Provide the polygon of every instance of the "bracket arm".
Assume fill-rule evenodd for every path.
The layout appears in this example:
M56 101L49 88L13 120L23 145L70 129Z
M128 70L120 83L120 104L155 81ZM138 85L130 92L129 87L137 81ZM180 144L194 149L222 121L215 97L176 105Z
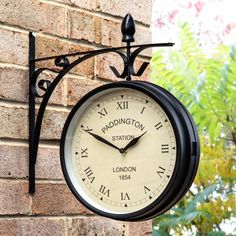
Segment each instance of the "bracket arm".
M35 167L37 156L42 122L45 110L49 100L53 92L57 85L70 70L84 61L98 55L111 52L116 53L122 58L124 65L123 73L119 73L115 67L111 66L110 67L114 74L119 78L124 78L128 81L131 80L131 76L141 76L149 63L144 62L140 67L136 73L134 70L134 63L136 58L140 52L147 48L156 47L170 47L174 45L174 43L160 43L140 45L130 45L130 43L134 41L133 37L135 32L134 22L131 16L127 15L124 19L122 26L123 42L126 42L126 46L111 48L100 49L91 51L77 52L61 55L38 58L35 58L35 37L31 31L29 35L29 116L28 114L29 122L29 189L29 193L35 193ZM36 70L35 63L41 61L46 61L55 59L55 65L63 68L59 71L54 71L53 69L45 68L40 68ZM58 73L52 82L41 80L37 83L37 80L40 74L46 70ZM36 119L35 116L35 97L43 97ZM45 92L43 96L38 95L36 87L37 86ZM81 56L71 63L69 62L68 57L73 57L76 56ZM136 48L132 53L131 48ZM124 48L127 52L121 51Z

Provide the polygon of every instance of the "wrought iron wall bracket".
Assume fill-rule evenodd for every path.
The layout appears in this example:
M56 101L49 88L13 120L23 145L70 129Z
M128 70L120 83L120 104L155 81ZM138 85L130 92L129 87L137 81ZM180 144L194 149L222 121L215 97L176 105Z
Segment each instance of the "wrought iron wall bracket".
M123 36L122 42L126 42L126 46L122 47L100 49L92 51L78 52L68 54L39 58L35 58L35 35L30 31L29 38L29 193L35 193L35 166L37 158L38 149L42 122L45 110L49 100L53 92L59 83L67 73L84 61L101 54L108 53L115 53L119 55L123 61L124 65L123 71L120 73L115 67L111 66L110 67L116 77L131 80L131 76L141 76L147 67L149 63L144 61L136 73L134 69L134 63L138 55L145 49L153 47L166 47L173 46L175 43L162 43L139 45L131 45L130 43L134 41L135 27L134 21L131 15L127 14L122 22L121 29ZM55 65L59 68L59 70L55 70L48 68L36 68L34 63L41 61L54 60ZM52 82L44 79L39 79L39 76L45 71L50 71L57 74ZM36 119L35 116L35 101L36 97L41 97L42 99ZM70 62L69 57L79 57L72 62ZM39 94L38 90L43 91L44 95ZM130 49L134 49L133 53Z

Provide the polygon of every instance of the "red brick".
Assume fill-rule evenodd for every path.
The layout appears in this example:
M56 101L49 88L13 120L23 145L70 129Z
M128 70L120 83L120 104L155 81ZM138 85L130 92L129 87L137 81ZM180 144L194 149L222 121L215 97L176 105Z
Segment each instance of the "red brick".
M72 4L80 8L90 10L96 10L97 6L97 2L93 0L71 0Z
M32 210L33 214L40 215L40 214L45 215L54 215L75 214L88 214L90 213L86 208L82 206L79 202L73 195L65 184L54 183L54 184L49 183L45 183L43 184L36 184L36 191L32 198Z
M26 178L28 174L28 148L20 146L6 145L1 145L0 148L0 163L4 163L4 165L0 165L0 177L25 178Z
M65 121L69 113L67 112L60 111L54 110L49 110L47 108L44 114L42 125L41 134L40 136L42 140L60 140L62 129L65 123Z
M4 145L0 145L0 163L4 163L4 165L0 165L0 177L7 178L28 178L28 168L29 158L28 147L22 146ZM59 180L64 179L61 169L59 153L59 148L50 148L40 147L38 153L36 165L36 178L44 179Z
M40 147L39 149L36 166L36 178L44 179L59 180L64 179L61 168L60 162L59 149L57 148L46 148Z
M143 236L151 236L152 234L152 222L150 219L149 221L137 222L130 222L129 225L129 236L138 236L136 235Z
M72 218L68 219L68 231L69 231L68 235L70 236L74 236L78 235L85 236L95 235L104 236L124 236L128 235L127 230L126 224L122 222L116 221L110 219L99 217L89 217L91 218L85 217L81 217L79 218Z
M72 78L68 78L68 93L67 91L68 103L70 105L75 105L81 98L83 96L93 89L104 84L103 82L96 80L81 79L70 77Z
M63 236L66 234L65 231L65 226L64 219L60 219L32 218L26 218L22 219L16 218L17 219L11 218L13 219L1 219L0 222L0 235L3 236L18 236L22 235L27 236Z
M106 19L92 15L75 11L69 11L68 15L70 20L69 21L69 37L76 39L85 40L96 44L101 45L112 47L118 47L123 45L122 40L122 34L117 34L117 32L121 32L121 24L119 21L115 21Z
M107 13L112 15L124 17L128 12L131 12L134 19L145 24L146 24L150 25L151 21L152 3L151 1L144 1L140 0L132 1L120 0L118 5L116 1L109 0L98 0L97 7L98 10L102 12Z
M106 19L101 19L101 28L95 29L96 31L99 30L100 30L102 35L100 44L103 45L110 47L117 47L124 46L124 44L122 41L121 27L121 23L119 21L117 22Z
M24 65L28 65L28 35L26 34L16 32L0 28L0 62L4 62L17 64ZM1 0L0 4L2 4Z
M28 95L28 71L23 69L14 68L6 67L2 67L4 68L0 68L0 79L1 83L0 90L0 98L8 100L23 101L23 102L27 101Z
M18 107L10 107L0 106L0 137L3 138L13 138L26 139L28 136L28 113L27 109Z
M98 44L101 42L101 19L98 17L82 12L72 10L68 10L68 20L69 24L68 29L68 37L80 40L84 40Z
M25 214L29 214L30 210L30 201L28 191L28 183L25 181L4 180L3 180L0 180L0 215L8 215Z
M10 0L1 0L0 5L1 10L0 15L0 22L4 22L5 24L16 25L26 29L29 29L35 31L41 31L53 34L62 36L66 36L66 12L64 8L55 5L39 2L41 1L29 0L24 0L18 1Z
M94 50L92 49L93 48L80 46L79 44L71 43L67 42L57 39L47 38L49 37L36 36L36 58L37 58L60 55L65 54L79 52L84 52ZM94 58L85 61L75 67L70 72L83 76L89 77L93 77L94 75ZM56 67L54 63L54 60L48 60L50 61L45 61L37 62L36 64L39 68L43 67L60 70L61 68ZM79 57L68 57L69 61L72 62Z

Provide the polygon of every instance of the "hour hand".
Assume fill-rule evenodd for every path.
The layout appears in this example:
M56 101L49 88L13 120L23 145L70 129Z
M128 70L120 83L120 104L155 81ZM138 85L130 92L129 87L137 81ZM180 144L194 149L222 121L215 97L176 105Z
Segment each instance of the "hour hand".
M128 148L129 148L136 144L139 140L147 131L145 132L139 136L133 139L122 149L124 153Z
M83 130L85 131L89 134L93 136L93 137L101 142L106 144L120 151L120 148L119 148L102 137L87 130Z

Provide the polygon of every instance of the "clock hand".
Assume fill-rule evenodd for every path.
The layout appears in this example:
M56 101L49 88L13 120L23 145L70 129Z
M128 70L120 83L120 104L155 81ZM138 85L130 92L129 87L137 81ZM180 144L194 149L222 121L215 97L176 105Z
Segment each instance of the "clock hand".
M99 141L104 143L120 151L121 153L121 149L116 146L100 136L91 132L87 130L83 130L85 131L91 135L96 139L99 140Z
M136 144L139 140L147 131L145 132L139 136L131 140L122 150L124 152L129 148Z

